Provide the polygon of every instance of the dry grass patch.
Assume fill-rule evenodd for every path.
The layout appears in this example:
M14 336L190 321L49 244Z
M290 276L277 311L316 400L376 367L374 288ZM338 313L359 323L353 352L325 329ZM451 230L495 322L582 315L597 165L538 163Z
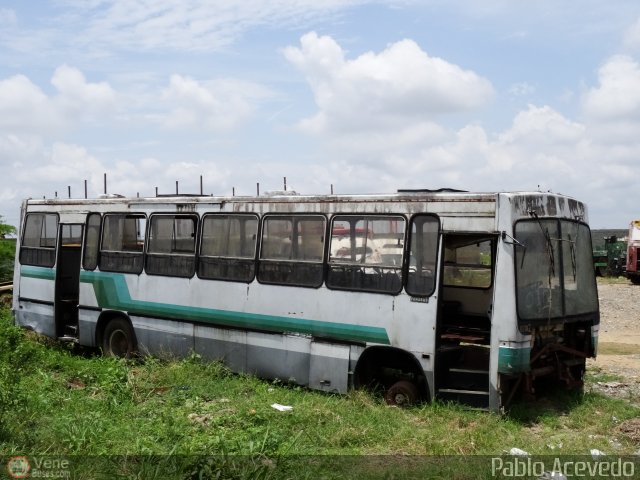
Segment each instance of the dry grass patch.
M598 342L598 355L627 355L640 354L640 345L626 343L610 342Z

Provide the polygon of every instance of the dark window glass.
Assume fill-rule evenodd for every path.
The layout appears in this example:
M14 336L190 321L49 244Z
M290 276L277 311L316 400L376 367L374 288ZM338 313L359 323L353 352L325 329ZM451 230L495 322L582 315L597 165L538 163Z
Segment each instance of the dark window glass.
M596 312L598 307L595 277L589 228L583 224L567 220L547 219L517 221L514 231L519 244L515 246L516 287L518 314L521 321L544 320L561 317Z
M327 284L328 288L366 291L395 294L399 293L402 287L402 272L405 229L405 219L400 216L344 216L334 216L332 224Z
M435 289L439 224L437 217L429 215L416 215L411 221L410 253L408 271L406 290L410 295L417 296L426 296L432 294Z
M138 274L142 272L144 260L143 255L146 221L145 215L133 214L108 214L104 216L101 246L99 258L99 270Z
M198 275L202 278L247 282L251 282L255 275L255 258L258 224L258 217L254 215L216 215L205 215L202 224L202 234Z
M58 228L58 216L55 214L33 213L27 215L24 230L20 252L20 264L48 267L53 267L55 263L55 251Z
M195 272L195 237L197 225L197 217L180 215L152 215L150 221L146 266L146 273L153 275L160 275L184 277L192 277Z
M260 282L313 287L319 287L323 280L323 261L325 229L325 217L318 215L295 215L293 216L269 216L264 218L263 225L258 278Z
M100 233L101 215L96 213L88 214L83 257L83 268L86 270L93 270L97 267L99 247Z
M62 224L61 227L62 242L62 246L69 246L80 247L82 242L82 232L83 226L79 224Z

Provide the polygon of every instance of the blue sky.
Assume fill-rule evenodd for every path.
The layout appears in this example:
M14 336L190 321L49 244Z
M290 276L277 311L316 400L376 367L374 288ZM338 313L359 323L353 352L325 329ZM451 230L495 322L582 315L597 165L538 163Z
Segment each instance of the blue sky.
M108 174L109 193L150 195L173 192L179 180L181 193L196 193L203 174L205 194L253 194L259 181L262 191L282 189L282 177L299 193L352 193L392 192L399 188L455 188L478 191L552 190L587 202L593 228L624 228L640 215L640 5L636 0L602 1L429 0L417 1L315 0L232 1L160 0L60 0L45 2L0 1L0 165L5 178L0 194L0 215L17 226L20 199L60 196L83 196L83 180L88 180L90 197L102 193L103 172Z

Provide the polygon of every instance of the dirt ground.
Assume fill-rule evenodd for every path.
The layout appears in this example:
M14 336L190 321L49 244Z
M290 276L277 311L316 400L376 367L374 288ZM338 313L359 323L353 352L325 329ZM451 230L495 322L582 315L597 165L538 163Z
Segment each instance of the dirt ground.
M593 388L606 394L628 399L635 403L640 403L640 285L634 285L629 282L620 280L599 279L598 285L601 319L599 334L598 355L596 359L588 361L588 369L595 373L611 375L612 380L602 381L597 382Z

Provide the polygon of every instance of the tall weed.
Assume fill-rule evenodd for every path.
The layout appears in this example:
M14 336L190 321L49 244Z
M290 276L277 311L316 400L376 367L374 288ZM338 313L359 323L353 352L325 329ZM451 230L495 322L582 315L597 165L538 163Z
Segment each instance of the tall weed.
M28 397L22 388L21 381L36 366L39 355L39 347L25 338L26 332L13 325L11 313L6 309L0 309L0 438L7 434L6 425L8 414L25 408L28 401Z

